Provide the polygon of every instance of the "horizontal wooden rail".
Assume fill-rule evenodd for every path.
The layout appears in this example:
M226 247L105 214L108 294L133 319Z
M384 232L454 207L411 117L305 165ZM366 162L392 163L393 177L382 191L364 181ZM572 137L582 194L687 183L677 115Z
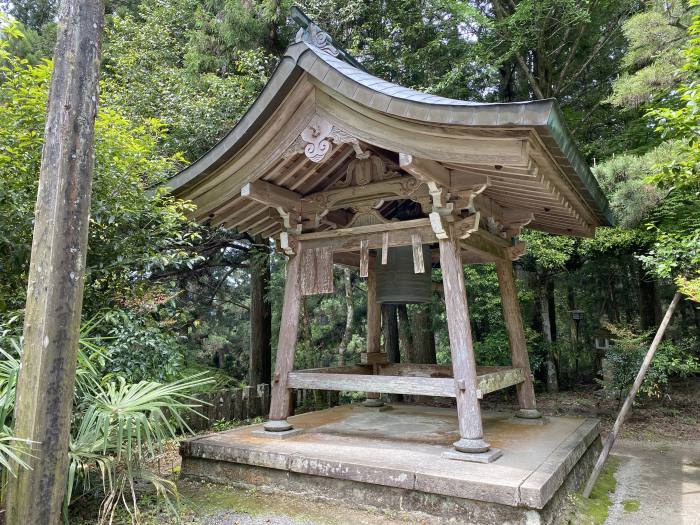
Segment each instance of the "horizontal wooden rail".
M455 397L455 383L452 377L434 377L403 375L373 375L350 373L341 373L315 369L311 371L297 371L288 373L288 387L295 389L310 389L344 391L373 392L395 394L402 394L447 397ZM525 378L523 370L519 368L507 368L499 369L493 366L477 376L477 393L479 398L486 394L518 384L523 382Z
M345 391L373 392L382 393L423 395L446 397L455 397L455 381L451 378L435 378L390 376L305 372L290 372L288 376L288 387L298 389L311 389Z

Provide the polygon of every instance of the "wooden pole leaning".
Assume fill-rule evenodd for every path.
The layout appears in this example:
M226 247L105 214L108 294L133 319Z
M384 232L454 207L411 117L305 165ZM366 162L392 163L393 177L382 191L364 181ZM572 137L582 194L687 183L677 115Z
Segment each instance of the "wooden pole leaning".
M276 361L272 384L271 401L269 419L264 425L265 430L271 432L282 432L292 430L292 425L286 420L291 412L291 398L288 386L288 375L293 369L295 347L297 339L300 311L302 298L300 282L300 259L301 247L299 246L295 254L290 256L287 262L287 271Z
M447 239L439 239L440 259L443 276L443 281L448 328L455 386L460 438L454 445L456 451L468 453L480 453L489 451L490 445L483 440L483 430L480 407L477 392L477 381L476 368L462 263L460 247L454 233L453 225L449 223Z
M607 458L614 445L616 438L632 407L638 391L642 384L656 352L664 336L664 334L681 299L681 294L677 291L674 296L647 352L633 384L617 417L613 427L606 439L605 443L592 472L583 491L583 498L589 498L595 484Z
M376 291L376 283L375 260L370 260L368 268L367 285L367 352L366 357L367 363L372 365L373 369L373 374L377 375L379 371L379 365L381 361L386 362L385 355L380 354L381 320L381 311L380 306L377 302ZM380 399L380 394L373 392L368 392L363 405L367 407L382 407L384 404Z
M518 301L514 275L511 261L506 259L496 260L496 268L500 289L503 315L509 343L512 365L522 369L526 380L516 386L519 408L515 416L527 419L536 419L542 416L536 408L536 403L532 373L531 372L520 306Z

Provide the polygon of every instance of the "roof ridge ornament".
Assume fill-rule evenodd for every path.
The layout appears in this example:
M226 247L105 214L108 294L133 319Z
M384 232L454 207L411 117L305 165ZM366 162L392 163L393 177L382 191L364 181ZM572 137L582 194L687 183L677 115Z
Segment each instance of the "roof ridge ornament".
M295 41L299 42L303 41L315 47L320 50L329 54L335 57L339 55L338 49L334 46L332 37L326 32L322 30L315 23L310 22L305 29L303 27L299 29L296 35Z

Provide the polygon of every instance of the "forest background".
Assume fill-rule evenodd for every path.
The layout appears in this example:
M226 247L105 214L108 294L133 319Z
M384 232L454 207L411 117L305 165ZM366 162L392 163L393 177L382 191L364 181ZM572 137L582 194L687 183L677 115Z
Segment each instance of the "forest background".
M551 391L597 381L613 391L625 388L641 360L644 344L677 287L686 295L645 389L648 395L661 395L672 377L699 373L699 271L700 261L698 40L697 2L609 0L371 1L314 0L297 4L374 75L418 90L470 101L503 102L556 97L583 153L610 201L617 225L599 229L592 240L525 232L529 252L516 264L532 366L540 387ZM96 145L97 158L91 215L84 320L103 351L100 367L102 377L166 382L186 378L203 369L214 371L218 385L269 382L281 303L284 262L267 240L188 221L189 203L149 190L207 151L233 127L260 91L298 27L288 16L292 3L268 0L108 0ZM20 337L46 104L55 34L56 0L4 0L0 58L0 333L5 340ZM314 367L358 360L365 343L366 285L353 270L336 269L336 294L305 298L297 367ZM419 363L450 362L444 308L437 293L432 305L383 306L385 346L392 360ZM484 265L464 268L478 363L486 365L508 364L509 355L494 268ZM602 382L600 345L606 337L618 343L607 351L608 374ZM579 322L571 312L583 312Z

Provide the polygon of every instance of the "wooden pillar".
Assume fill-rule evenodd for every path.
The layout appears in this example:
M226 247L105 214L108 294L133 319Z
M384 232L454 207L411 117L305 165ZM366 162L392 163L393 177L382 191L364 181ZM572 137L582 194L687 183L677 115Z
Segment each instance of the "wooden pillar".
M367 362L373 365L373 372L375 375L379 373L380 350L381 332L381 309L376 297L376 275L374 263L376 261L371 260L368 268L367 287ZM367 397L363 404L369 407L378 407L383 405L378 393L368 392Z
M69 461L68 453L83 295L94 158L94 125L97 106L101 39L104 17L103 1L65 0L60 2L57 20L57 32L36 204L24 324L23 350L17 386L14 431L16 438L33 441L31 455L22 457L31 468L17 468L16 476L7 476L7 493L5 522L11 525L58 525L60 518Z
M300 245L296 254L290 257L287 263L286 279L275 368L272 383L271 402L269 418L263 427L268 431L278 432L291 430L292 426L286 421L292 410L290 391L287 386L287 375L293 369L294 355L298 332L299 320L302 297L300 283Z
M483 431L479 401L477 395L477 379L474 353L460 250L458 243L454 238L453 225L449 225L448 239L440 239L439 244L450 345L456 393L460 438L454 445L457 451L471 453L487 452L491 446L483 440Z
M536 408L533 380L531 372L522 319L513 270L511 261L503 259L496 262L496 267L501 295L502 310L510 347L512 366L524 369L525 381L517 386L517 396L520 408L516 416L526 418L537 418L542 417Z

